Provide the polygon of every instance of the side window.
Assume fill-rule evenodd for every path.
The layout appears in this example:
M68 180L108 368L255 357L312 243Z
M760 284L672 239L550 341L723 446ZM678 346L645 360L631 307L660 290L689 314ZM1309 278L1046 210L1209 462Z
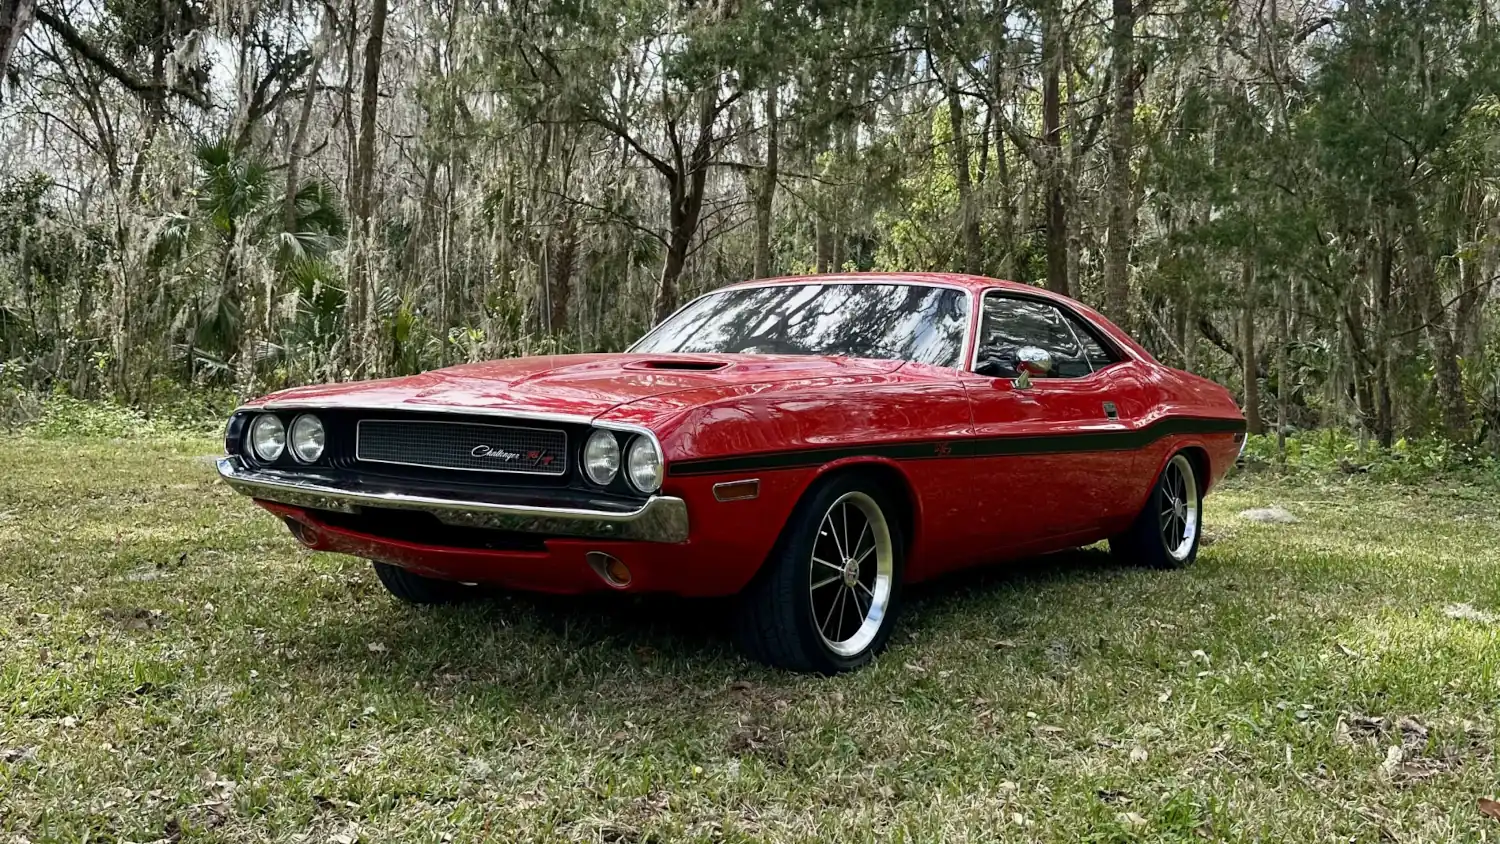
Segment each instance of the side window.
M991 293L985 297L981 323L976 372L994 377L1017 377L1017 350L1029 346L1041 348L1052 357L1052 368L1046 377L1082 377L1091 373L1090 354L1066 319L1054 306L1042 301L1001 296ZM1085 334L1089 341L1097 345L1097 341Z

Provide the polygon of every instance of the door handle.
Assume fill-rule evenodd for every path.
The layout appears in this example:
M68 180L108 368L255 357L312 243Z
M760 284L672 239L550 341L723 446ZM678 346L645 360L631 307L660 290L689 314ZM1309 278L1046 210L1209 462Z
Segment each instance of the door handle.
M1106 417L1111 420L1118 419L1118 411L1114 402L1110 401L1105 401L1103 404L1103 410Z

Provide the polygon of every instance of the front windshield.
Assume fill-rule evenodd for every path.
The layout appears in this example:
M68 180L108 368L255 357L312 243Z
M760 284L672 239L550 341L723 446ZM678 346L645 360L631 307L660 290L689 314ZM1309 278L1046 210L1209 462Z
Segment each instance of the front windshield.
M842 356L910 361L959 368L968 316L968 295L962 290L911 284L829 283L825 284L780 284L747 288L733 288L701 297L660 325L630 350L642 353L727 353Z

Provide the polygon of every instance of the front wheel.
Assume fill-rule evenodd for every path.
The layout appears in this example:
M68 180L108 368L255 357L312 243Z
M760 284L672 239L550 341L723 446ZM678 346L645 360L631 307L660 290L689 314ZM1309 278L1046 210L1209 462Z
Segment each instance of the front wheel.
M1198 551L1201 525L1202 494L1193 462L1186 454L1179 452L1173 456L1161 473L1144 508L1132 526L1125 533L1110 539L1111 550L1120 556L1160 568L1182 568L1194 562Z
M376 576L385 588L395 597L407 603L418 605L447 604L457 602L471 594L471 588L456 582L421 576L401 567L371 560Z
M903 538L895 512L873 485L857 475L845 475L822 483L800 501L762 572L738 599L736 637L749 656L778 668L832 674L863 666L887 644L894 623L904 562Z

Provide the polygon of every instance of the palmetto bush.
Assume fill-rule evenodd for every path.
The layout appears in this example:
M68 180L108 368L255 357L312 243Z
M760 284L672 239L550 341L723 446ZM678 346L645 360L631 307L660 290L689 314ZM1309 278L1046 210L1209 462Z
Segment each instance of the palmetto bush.
M192 208L164 217L150 252L152 267L165 278L175 278L185 290L176 306L171 331L181 360L193 376L217 379L228 377L236 365L255 373L284 366L289 348L318 344L317 360L329 357L328 341L337 335L346 297L339 284L339 272L330 257L342 247L348 224L331 187L317 180L305 181L288 199L285 187L268 165L222 142L199 147L193 152L196 166Z

